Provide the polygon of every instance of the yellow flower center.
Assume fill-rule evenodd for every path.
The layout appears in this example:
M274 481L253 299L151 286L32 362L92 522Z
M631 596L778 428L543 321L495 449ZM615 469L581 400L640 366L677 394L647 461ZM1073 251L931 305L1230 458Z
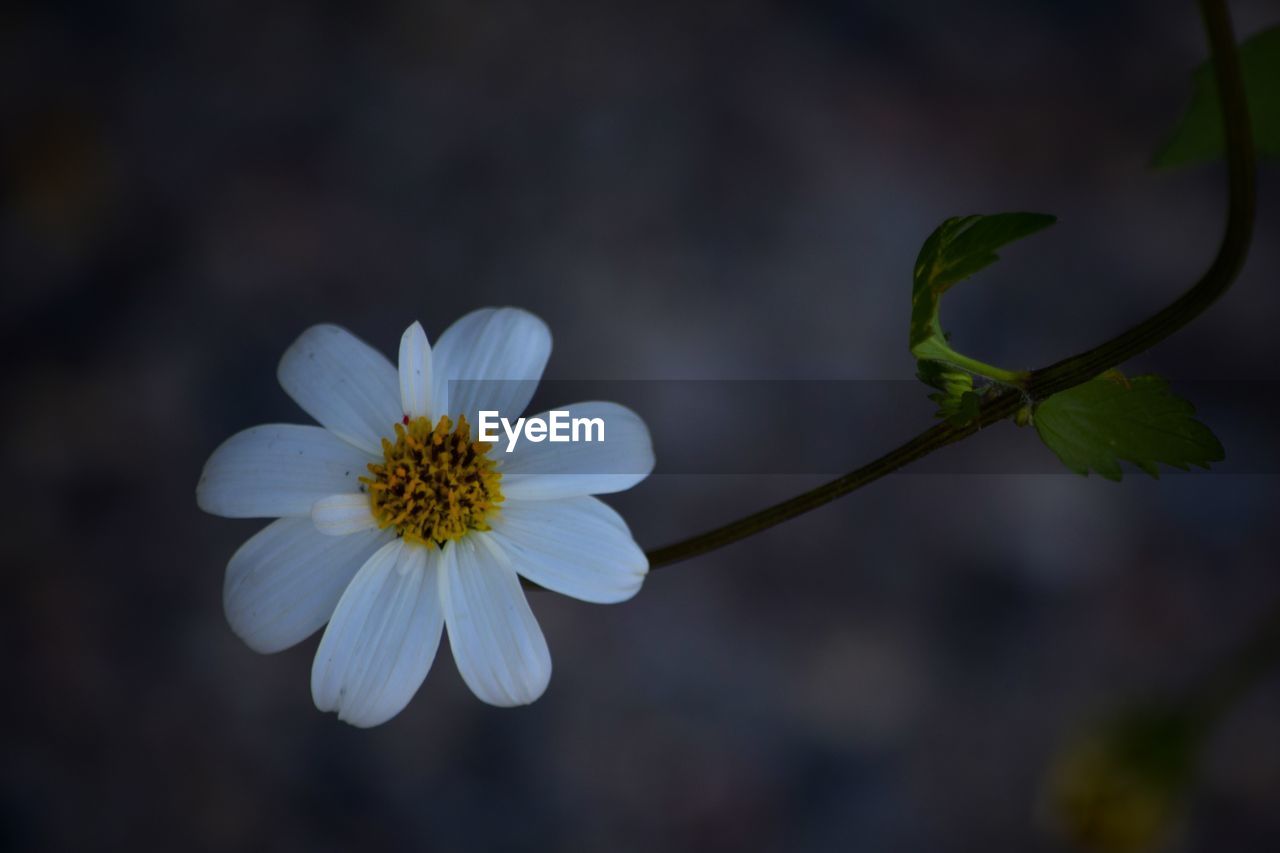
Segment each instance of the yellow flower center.
M382 439L384 463L367 465L371 476L359 478L367 486L374 515L381 530L392 526L406 541L439 546L450 540L456 540L473 530L489 530L487 520L503 500L499 485L501 477L488 453L491 444L471 440L466 416L460 416L455 430L449 417L444 416L433 426L425 416L411 421L406 417L406 423L394 425L396 440Z

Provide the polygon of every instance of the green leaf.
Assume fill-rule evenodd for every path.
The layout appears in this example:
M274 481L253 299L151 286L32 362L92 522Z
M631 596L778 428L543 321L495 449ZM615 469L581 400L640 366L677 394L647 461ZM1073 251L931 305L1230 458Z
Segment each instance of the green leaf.
M981 396L974 388L973 376L968 372L951 367L941 362L921 359L918 363L917 376L921 381L938 390L928 397L940 407L935 417L946 420L955 427L963 426L979 415Z
M912 306L909 340L911 351L919 359L941 360L1000 381L1007 381L1013 374L960 355L951 349L940 326L939 311L942 295L956 283L965 279L998 260L996 249L1043 229L1054 223L1057 218L1044 214L1019 212L990 215L973 215L948 219L931 234L922 247L914 267Z
M1239 51L1241 68L1256 150L1259 155L1280 156L1280 25L1261 32L1241 43ZM1193 72L1193 93L1190 105L1170 139L1154 157L1153 165L1159 169L1214 159L1224 154L1224 138L1220 104L1211 63L1206 61Z
M1158 463L1186 470L1192 465L1206 467L1225 458L1223 447L1208 427L1194 418L1194 406L1171 392L1165 380L1152 374L1127 379L1116 370L1103 376L1059 393L1041 402L1034 410L1033 421L1041 440L1073 471L1086 476L1091 469L1117 482L1122 478L1121 460L1131 462L1153 477L1159 476Z

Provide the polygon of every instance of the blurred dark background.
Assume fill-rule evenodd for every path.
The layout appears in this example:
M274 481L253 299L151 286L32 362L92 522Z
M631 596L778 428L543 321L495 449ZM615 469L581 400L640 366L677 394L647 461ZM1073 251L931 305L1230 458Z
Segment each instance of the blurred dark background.
M946 318L960 349L1010 367L1045 363L1123 329L1188 285L1213 256L1223 220L1224 180L1217 164L1161 175L1146 166L1189 96L1188 71L1207 54L1192 2L608 2L592 3L9 3L0 15L1 280L5 670L0 842L13 849L724 850L1069 850L1039 815L1042 780L1071 733L1130 701L1185 689L1246 637L1280 597L1277 483L1240 448L1269 446L1274 429L1237 404L1274 379L1280 183L1264 170L1257 244L1238 286L1221 305L1136 365L1203 387L1228 378L1260 383L1197 401L1230 456L1226 472L1106 481L1056 473L1032 434L1005 423L909 472L729 549L656 573L631 603L601 608L541 593L533 599L556 665L549 693L527 710L493 710L471 697L444 648L417 699L387 726L361 732L313 709L308 684L315 639L276 656L258 657L232 635L221 613L222 570L235 547L261 525L201 515L193 491L203 460L226 435L260 422L305 420L273 378L279 354L310 323L337 321L388 353L416 317L432 336L473 307L516 303L542 316L556 335L548 379L911 379L905 339L911 265L921 241L947 215L1031 208L1062 219L948 300ZM1183 825L1183 850L1280 850L1280 682L1252 690L1215 731ZM644 546L660 545L811 486L817 477L662 472L615 500ZM832 422L852 463L874 456L932 421L924 391ZM781 454L798 426L794 409L741 401L744 453ZM705 440L679 408L653 399L643 410L660 448ZM1231 3L1242 36L1277 20L1273 3ZM1023 454L1031 468L946 467L966 454Z

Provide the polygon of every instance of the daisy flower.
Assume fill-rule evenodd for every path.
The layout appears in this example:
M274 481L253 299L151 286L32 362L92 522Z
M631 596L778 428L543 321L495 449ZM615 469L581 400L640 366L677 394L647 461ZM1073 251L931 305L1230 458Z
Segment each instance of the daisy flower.
M649 566L619 514L592 495L624 490L645 479L655 464L648 429L634 412L613 403L587 402L562 407L579 416L604 419L604 442L518 443L510 450L475 440L479 411L495 411L514 420L529 403L551 351L551 335L543 321L517 308L476 310L451 325L432 348L420 323L409 326L400 342L398 371L384 356L338 326L312 326L285 352L277 373L282 387L320 426L266 424L235 434L213 452L196 487L197 503L207 512L227 517L277 518L238 549L227 567L223 602L231 628L253 649L266 654L291 647L325 626L311 672L315 706L359 727L375 726L405 708L432 666L444 630L462 678L479 699L497 706L532 703L548 686L552 667L546 641L525 597L519 577L580 600L601 603L623 602L638 592Z

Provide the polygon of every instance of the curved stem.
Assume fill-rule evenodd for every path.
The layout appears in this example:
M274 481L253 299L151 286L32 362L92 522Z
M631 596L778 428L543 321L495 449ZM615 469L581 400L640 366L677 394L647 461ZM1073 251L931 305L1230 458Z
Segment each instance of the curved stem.
M956 352L947 347L941 354L938 360L960 368L977 376L983 377L1002 384L1024 389L1030 377L1029 371L1015 371L997 367Z
M1200 0L1224 122L1229 192L1226 229L1218 252L1209 269L1188 291L1160 311L1121 334L1093 348L1030 373L1023 390L1005 388L984 400L978 416L966 426L935 425L883 456L831 482L743 518L688 539L647 552L651 568L659 568L728 545L842 497L945 446L966 438L984 427L1014 415L1028 399L1039 400L1089 380L1147 350L1191 322L1227 291L1243 266L1253 230L1255 206L1253 146L1235 38L1225 0Z

